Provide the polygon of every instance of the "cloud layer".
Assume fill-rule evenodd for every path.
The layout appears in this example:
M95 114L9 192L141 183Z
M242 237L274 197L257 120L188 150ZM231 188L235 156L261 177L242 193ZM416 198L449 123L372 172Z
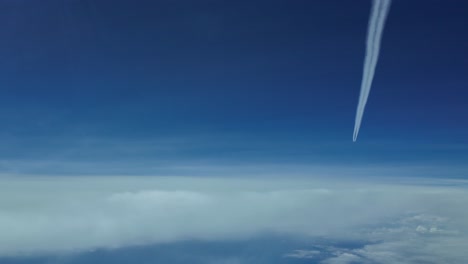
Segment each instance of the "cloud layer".
M369 240L369 245L359 249L305 249L287 254L288 257L311 258L326 250L335 252L325 263L350 263L351 259L373 260L386 259L400 262L404 259L411 261L411 257L437 256L447 261L467 256L459 245L468 243L468 213L465 209L468 202L468 193L463 182L444 182L428 180L419 184L409 180L407 184L373 183L366 181L345 181L337 179L283 179L277 178L237 179L174 177L82 177L78 178L46 177L5 177L0 179L0 256L53 254L67 252L78 252L102 248L112 248L189 240L220 240L243 239L266 233L284 234L293 236L324 237L337 240Z

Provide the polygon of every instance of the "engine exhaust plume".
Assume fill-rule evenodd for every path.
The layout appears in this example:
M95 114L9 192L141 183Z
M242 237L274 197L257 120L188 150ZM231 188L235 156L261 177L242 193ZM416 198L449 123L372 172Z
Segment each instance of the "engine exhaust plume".
M366 47L366 53L363 71L363 75L358 105L356 115L353 139L354 143L357 139L365 108L371 88L379 55L380 48L380 44L385 23L389 11L391 0L373 0L370 18L368 28Z

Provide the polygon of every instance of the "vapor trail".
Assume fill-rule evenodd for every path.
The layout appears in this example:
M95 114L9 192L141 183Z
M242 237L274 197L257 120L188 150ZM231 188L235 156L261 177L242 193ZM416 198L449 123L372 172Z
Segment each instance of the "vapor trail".
M373 0L370 19L368 26L368 30L366 46L366 53L363 71L363 75L359 100L357 108L354 131L353 140L355 142L357 138L362 120L365 108L370 91L375 72L376 65L378 60L381 40L385 22L387 16L390 8L391 0Z

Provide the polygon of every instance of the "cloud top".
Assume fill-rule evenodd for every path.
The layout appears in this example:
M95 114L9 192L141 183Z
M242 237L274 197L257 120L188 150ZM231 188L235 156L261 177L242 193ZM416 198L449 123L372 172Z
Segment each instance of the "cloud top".
M339 239L362 239L393 241L405 231L410 230L416 240L421 236L437 240L451 238L467 242L468 214L464 209L468 201L468 192L463 187L443 187L432 184L415 185L354 182L339 180L289 179L234 179L175 177L133 177L27 178L1 178L0 188L0 256L35 255L85 251L100 248L116 248L130 246L181 241L190 239L201 240L223 240L248 238L259 234L270 233L314 237L323 236ZM311 258L318 252L297 251L288 256ZM374 253L380 248L370 245L361 255ZM356 252L346 252L340 258L350 259Z

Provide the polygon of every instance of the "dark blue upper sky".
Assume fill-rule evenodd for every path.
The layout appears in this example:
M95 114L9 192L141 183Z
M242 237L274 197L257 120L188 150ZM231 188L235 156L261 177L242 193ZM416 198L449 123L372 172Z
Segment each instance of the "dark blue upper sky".
M441 166L462 169L468 157L468 48L468 2L461 0L395 0L392 5L383 38L380 60L358 142L352 143L352 129L362 73L370 1L312 1L300 0L290 1L142 0L138 1L120 0L9 0L0 2L0 88L0 172L37 173L101 173L150 174L167 165L192 164L198 165L286 163L314 165L346 165L352 166L387 165ZM454 177L457 172L446 172Z

